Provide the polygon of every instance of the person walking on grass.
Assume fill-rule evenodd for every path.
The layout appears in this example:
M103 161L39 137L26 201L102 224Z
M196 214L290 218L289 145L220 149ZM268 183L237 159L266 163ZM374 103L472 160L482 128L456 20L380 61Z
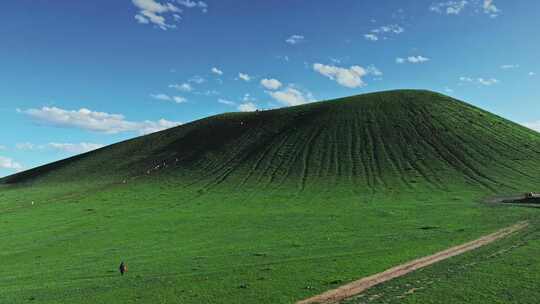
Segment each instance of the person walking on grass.
M127 264L123 261L122 261L119 267L119 270L122 276L128 271L128 269Z

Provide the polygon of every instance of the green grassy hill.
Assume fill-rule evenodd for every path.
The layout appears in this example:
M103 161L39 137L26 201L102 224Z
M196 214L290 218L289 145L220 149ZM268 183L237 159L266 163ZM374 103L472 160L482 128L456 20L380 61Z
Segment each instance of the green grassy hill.
M223 114L164 131L125 142L6 178L4 183L39 182L69 182L75 179L120 181L159 174L170 174L208 189L224 184L235 187L285 187L299 191L312 188L343 186L358 188L362 190L381 188L401 190L424 186L436 189L447 189L455 185L468 185L494 190L504 187L516 189L539 173L535 165L540 158L540 134L447 96L425 91L390 91L265 112Z
M368 94L289 108L259 112L222 114L121 143L4 178L0 180L0 258L4 263L0 270L0 303L225 303L289 303L394 265L469 240L518 220L535 218L535 210L513 207L492 207L479 202L483 197L496 194L532 191L540 177L540 134L460 101L433 92L406 90ZM114 271L122 259L131 267L128 276L122 278Z

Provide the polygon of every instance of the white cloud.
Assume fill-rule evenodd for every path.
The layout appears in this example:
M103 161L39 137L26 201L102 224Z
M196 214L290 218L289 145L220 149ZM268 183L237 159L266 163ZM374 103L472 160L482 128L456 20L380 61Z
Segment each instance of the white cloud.
M373 65L371 65L367 67L366 70L368 73L374 76L381 76L383 75L382 71L381 71L376 67Z
M179 4L189 8L192 8L197 6L197 2L196 1L184 0L177 0L177 1Z
M379 39L377 35L373 34L366 34L364 35L365 39L372 41L378 41Z
M151 94L150 96L155 99L160 100L170 101L171 99L172 98L168 95L164 94Z
M47 144L47 147L57 150L69 153L76 154L84 153L104 147L105 145L101 144L91 143L81 142L83 143L51 143Z
M417 56L410 56L406 58L398 57L396 59L396 63L401 64L408 62L408 63L417 64L426 62L430 60L431 59L420 55Z
M421 63L429 61L430 59L426 57L420 56L409 56L407 59L408 62L413 63Z
M176 25L168 23L166 19L165 14L172 14L177 15L183 11L176 6L169 2L161 3L154 0L132 0L132 2L139 10L138 14L134 16L137 21L142 24L147 24L151 23L163 30L176 27ZM178 17L174 17L175 20L178 21Z
M199 8L200 7L203 13L207 13L208 11L208 5L207 3L202 1L198 1L197 3Z
M382 39L386 39L388 38L382 35L393 34L400 34L404 32L404 28L396 24L391 24L389 25L385 25L375 28L370 31L370 33L364 34L364 38L370 41L378 41L381 37L379 36L383 36Z
M187 101L186 98L179 96L170 96L166 94L162 94L151 94L150 96L155 99L159 100L168 101L172 101L179 104Z
M508 69L516 69L520 67L520 65L516 64L504 64L506 65L501 65L500 68L503 69L507 70Z
M260 82L262 86L269 90L275 90L279 89L282 85L282 84L279 80L275 79L265 79L267 78L263 79Z
M203 77L196 75L192 77L187 81L189 82L197 84L201 84L205 82L206 81Z
M212 73L219 75L223 75L223 71L217 68L218 67L214 67L211 69Z
M138 14L134 16L138 23L144 24L148 24L149 22L149 20L141 15Z
M230 106L236 105L236 103L232 101L220 98L219 100L218 98L218 102L222 104L224 104Z
M473 8L475 14L482 12L488 15L493 18L497 17L502 11L494 4L494 0L451 0L449 1L438 2L433 4L428 8L432 11L440 14L455 15L459 15L469 7Z
M268 91L267 93L273 98L279 102L287 106L292 106L299 105L315 101L314 100L313 95L309 92L304 92L292 86L288 86L288 87L282 90L278 91Z
M179 90L180 91L189 92L193 90L193 87L188 83L183 83L181 84L172 84L167 87L172 88Z
M534 76L537 74L534 72L529 72L528 75L530 76Z
M31 143L27 142L23 143L18 143L15 145L16 149L21 150L33 150L35 149L35 145Z
M249 102L241 104L238 106L238 110L242 112L252 112L257 110L257 106L253 103L252 102Z
M183 11L171 2L159 2L155 0L132 0L132 3L138 8L138 12L134 17L137 22L141 24L152 24L164 30L172 28L176 28L176 24L172 23L173 22L179 23L182 19L180 15ZM205 14L208 10L208 6L207 3L203 1L181 0L175 0L176 3L187 8L199 7ZM168 21L172 18L172 22Z
M389 33L400 34L404 32L405 31L403 27L402 27L398 25L395 24L391 25L384 25L374 29L370 31L373 33Z
M492 78L484 79L486 78L476 78L476 79L469 77L465 77L463 76L459 78L460 82L465 83L469 83L479 85L487 86L491 86L496 84L499 83L499 80Z
M80 142L82 143L54 143L54 142L46 144L35 144L27 142L25 143L17 143L16 146L17 149L27 151L40 151L50 149L71 153L82 153L94 150L105 146L103 144Z
M293 35L286 39L286 41L287 43L293 45L297 44L303 41L304 41L305 37L301 35Z
M483 3L483 7L484 13L490 15L490 17L494 18L498 16L500 12L500 11L494 3L494 0L484 0Z
M178 104L183 103L185 103L187 101L186 98L185 98L181 96L173 96L173 101Z
M215 90L205 90L207 91L193 92L193 94L197 95L210 96L214 96L222 94L219 91Z
M251 95L248 93L246 93L242 99L245 103L246 102L252 101Z
M430 6L430 10L439 13L444 13L450 15L459 15L464 8L468 5L468 1L464 0L460 0L462 1L447 1L445 2L435 3Z
M365 86L365 82L363 81L362 77L368 74L367 70L360 66L352 66L349 68L345 68L316 63L312 66L314 70L327 77L330 79L334 80L341 85L350 88L355 88Z
M192 8L199 7L205 13L207 12L208 6L206 2L201 1L183 0L177 0L177 1L179 4L188 8Z
M454 90L448 87L445 87L444 91L448 93L453 93L454 91Z
M19 110L19 112L26 114L37 122L44 124L61 127L76 128L85 130L110 134L115 134L123 132L137 132L140 134L146 134L158 131L179 125L181 123L161 119L157 121L149 121L149 120L137 122L126 120L124 116L120 114L111 114L103 112L97 112L84 108L77 110L67 110L55 107L43 107L40 109Z
M240 73L239 72L238 77L241 79L247 82L248 82L252 79L251 78L248 74Z
M540 119L539 121L527 123L524 123L523 125L533 130L540 132Z
M23 166L19 163L14 161L13 159L1 156L0 157L0 169L5 169L18 170L16 171L22 170Z
M494 78L486 79L482 78L478 78L477 80L479 84L486 86L490 86L499 83L499 81L498 80Z

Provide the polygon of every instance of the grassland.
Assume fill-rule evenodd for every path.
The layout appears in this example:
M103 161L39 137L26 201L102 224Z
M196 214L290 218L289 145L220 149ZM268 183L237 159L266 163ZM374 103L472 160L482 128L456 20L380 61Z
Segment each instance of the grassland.
M532 303L537 303L540 296L538 285L540 278L540 264L538 254L540 247L540 224L536 218L534 225L525 231L507 239L502 240L488 246L455 258L440 263L428 268L379 286L372 289L358 297L343 302L343 304L376 303Z
M473 239L524 219L536 221L538 209L494 206L483 204L480 199L489 195L531 191L540 176L540 135L511 122L440 94L423 91L393 91L264 112L224 114L119 144L3 179L0 185L0 260L4 262L0 270L0 303L214 303L290 303L356 279ZM122 259L128 263L131 271L122 278L115 270Z

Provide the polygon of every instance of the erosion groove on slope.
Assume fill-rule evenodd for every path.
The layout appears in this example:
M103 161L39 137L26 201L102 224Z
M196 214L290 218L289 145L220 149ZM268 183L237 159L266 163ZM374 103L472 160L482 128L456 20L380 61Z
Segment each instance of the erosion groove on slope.
M288 108L250 113L233 113L214 116L178 127L113 145L105 148L4 178L1 182L11 184L31 182L69 182L75 178L102 179L109 184L135 178L150 178L156 174L172 176L184 181L185 185L198 186L205 191L222 187L260 187L291 190L298 192L320 190L330 187L347 187L355 192L377 189L407 189L411 191L418 187L429 187L435 190L448 190L456 184L480 187L493 192L500 188L515 189L520 188L520 180L538 178L536 170L532 168L540 159L540 134L447 96L427 91L404 90L368 94Z

